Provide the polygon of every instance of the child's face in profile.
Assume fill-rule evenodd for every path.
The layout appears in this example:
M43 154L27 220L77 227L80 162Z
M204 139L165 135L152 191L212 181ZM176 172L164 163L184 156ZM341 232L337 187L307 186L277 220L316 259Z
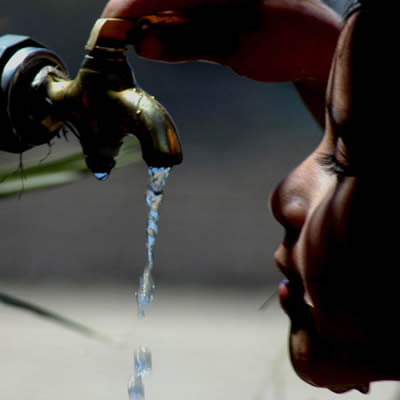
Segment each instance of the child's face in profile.
M385 29L370 21L371 17L365 10L356 11L347 19L338 43L327 93L326 128L324 136L318 148L281 183L272 195L271 204L275 218L285 227L286 235L275 255L276 262L288 279L279 286L281 304L291 319L290 352L293 365L297 373L307 382L339 392L355 388L363 392L367 391L372 380L400 379L400 333L396 330L400 300L400 266L397 257L400 244L392 230L398 226L397 201L398 174L395 169L399 126L392 95L395 76L390 73L394 60L385 48L384 35L377 38L376 29Z

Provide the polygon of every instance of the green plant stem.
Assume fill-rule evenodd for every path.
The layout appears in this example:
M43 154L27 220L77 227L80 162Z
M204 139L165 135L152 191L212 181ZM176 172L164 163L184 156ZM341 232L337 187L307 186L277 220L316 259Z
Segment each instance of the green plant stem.
M18 308L34 314L52 322L62 325L64 327L74 331L85 336L105 342L109 343L115 341L109 337L79 322L74 321L59 314L44 308L31 303L24 300L19 299L13 296L0 292L0 302L6 305Z

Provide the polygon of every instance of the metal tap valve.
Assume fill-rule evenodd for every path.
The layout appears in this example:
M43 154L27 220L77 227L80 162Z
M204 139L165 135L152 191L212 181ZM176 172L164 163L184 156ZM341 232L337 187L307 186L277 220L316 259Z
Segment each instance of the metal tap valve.
M12 35L0 36L0 149L12 152L21 152L33 147L50 141L65 126L71 129L80 141L88 167L97 175L108 174L115 164L115 159L126 135L136 135L141 145L143 158L148 165L154 167L167 167L179 164L182 160L181 146L175 126L167 111L151 96L138 87L131 67L124 54L131 33L134 27L134 21L118 19L99 19L94 26L86 47L88 52L75 79L70 81L65 65L55 53L27 37Z

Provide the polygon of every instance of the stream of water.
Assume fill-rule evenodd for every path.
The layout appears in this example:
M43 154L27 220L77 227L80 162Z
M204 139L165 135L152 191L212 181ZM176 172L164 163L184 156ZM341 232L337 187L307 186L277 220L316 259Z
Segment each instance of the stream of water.
M136 298L138 306L138 318L143 319L145 315L144 309L153 302L155 285L152 277L153 263L153 252L158 231L159 211L164 194L164 190L171 168L158 168L150 167L148 171L150 180L146 193L146 203L149 209L146 231L146 238L147 260L143 273L139 280L139 288L136 294ZM129 396L131 400L144 400L144 390L143 377L151 372L152 366L152 356L151 351L146 345L139 345L134 353L134 374L128 385Z

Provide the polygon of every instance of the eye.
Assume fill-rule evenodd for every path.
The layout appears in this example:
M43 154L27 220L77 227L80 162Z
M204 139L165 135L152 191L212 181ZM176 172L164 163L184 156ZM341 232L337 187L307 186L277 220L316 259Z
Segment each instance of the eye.
M322 168L329 174L334 175L338 177L343 177L356 176L355 168L348 164L343 163L338 161L337 156L337 149L332 153L320 153L317 158L317 161Z

